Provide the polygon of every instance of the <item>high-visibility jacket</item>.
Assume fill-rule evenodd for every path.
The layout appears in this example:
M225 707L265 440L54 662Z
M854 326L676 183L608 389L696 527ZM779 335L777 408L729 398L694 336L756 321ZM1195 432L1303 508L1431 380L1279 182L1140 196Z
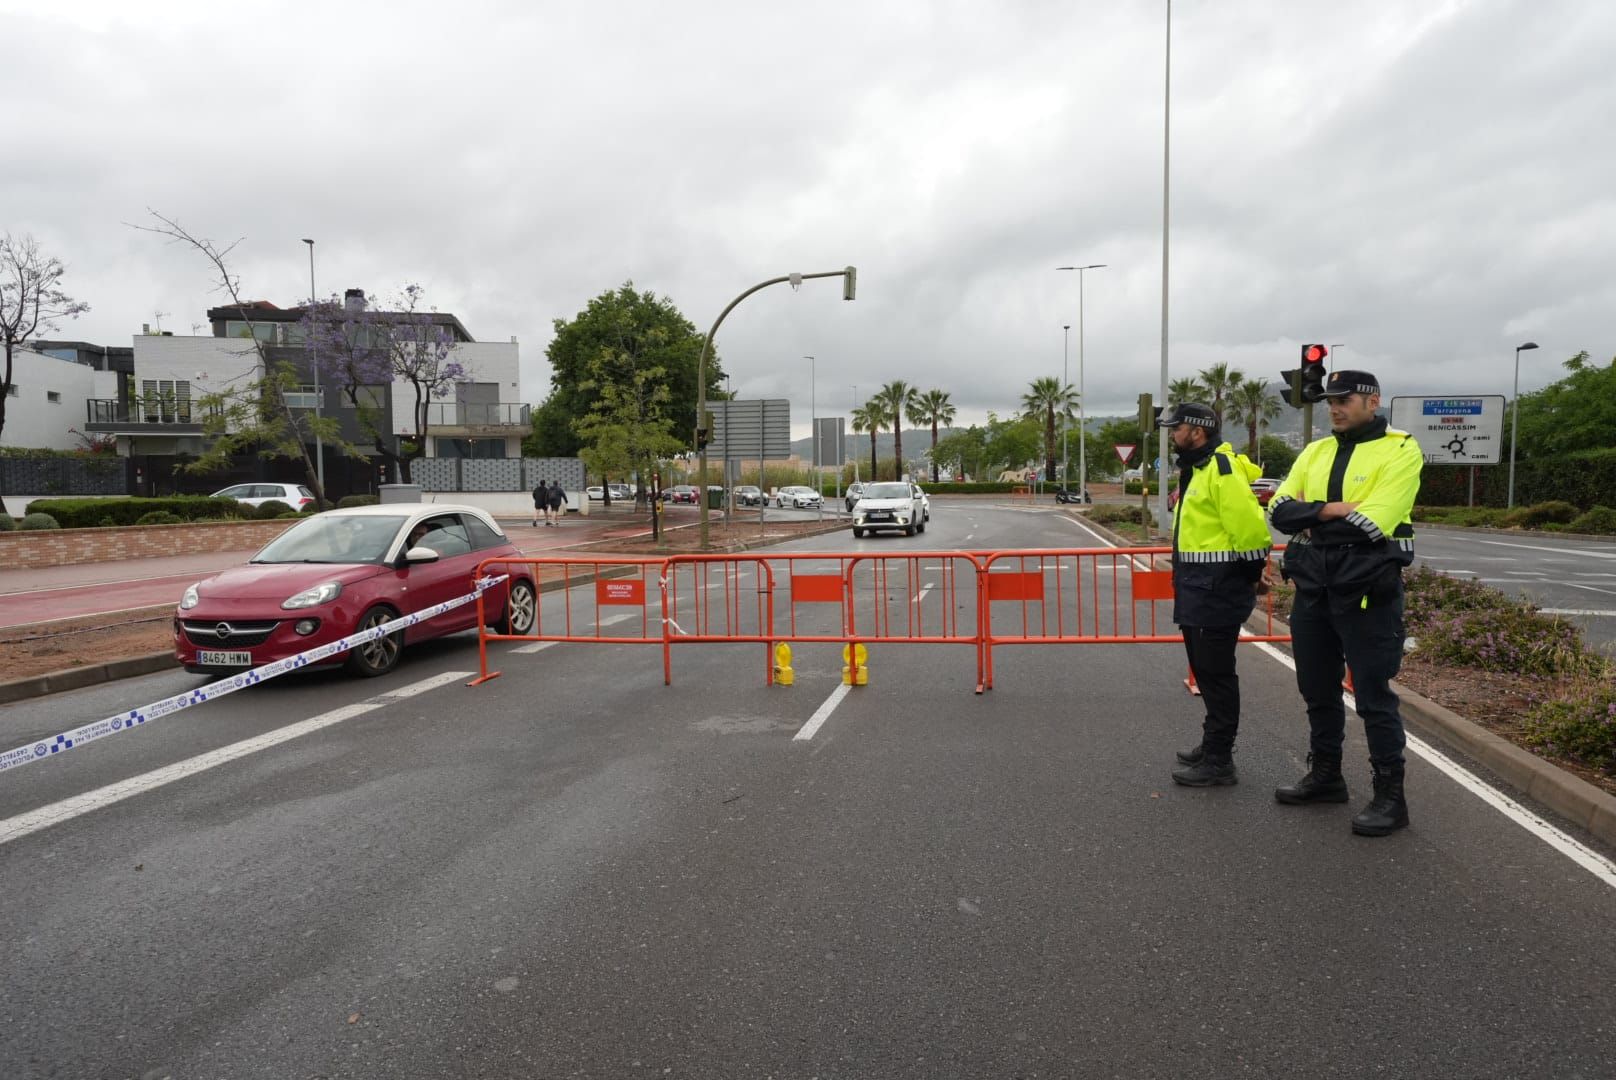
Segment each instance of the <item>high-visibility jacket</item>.
M1328 591L1332 607L1362 607L1373 595L1395 587L1400 573L1414 558L1414 533L1410 514L1418 491L1424 460L1419 444L1409 433L1390 428L1382 417L1360 428L1318 440L1305 447L1269 503L1269 518L1277 530L1292 535L1285 554L1282 573L1301 591ZM1359 504L1346 518L1321 521L1318 515L1326 502L1350 502Z
M1174 622L1182 626L1237 626L1249 616L1255 604L1255 587L1271 549L1271 533L1249 484L1262 471L1224 441L1192 469L1175 506L1173 525Z

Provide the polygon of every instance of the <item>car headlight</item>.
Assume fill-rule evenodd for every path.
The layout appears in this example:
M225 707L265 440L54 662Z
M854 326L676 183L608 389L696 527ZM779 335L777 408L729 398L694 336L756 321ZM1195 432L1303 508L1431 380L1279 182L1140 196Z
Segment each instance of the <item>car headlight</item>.
M312 607L327 603L335 599L341 594L342 584L336 581L328 581L296 594L282 603L282 609L298 609Z
M179 603L180 609L185 610L191 609L198 605L200 601L198 587L199 583L194 583L185 590Z

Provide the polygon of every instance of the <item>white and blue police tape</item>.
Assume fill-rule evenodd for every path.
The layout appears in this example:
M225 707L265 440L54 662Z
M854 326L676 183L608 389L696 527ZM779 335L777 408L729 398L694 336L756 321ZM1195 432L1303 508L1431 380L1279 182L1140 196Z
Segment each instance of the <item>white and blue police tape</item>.
M235 674L191 691L138 708L0 754L0 772L41 760L104 737L135 728L183 709L204 703L295 670L301 669L356 646L398 631L474 601L487 589L505 580L506 574L475 580L473 592L260 667Z

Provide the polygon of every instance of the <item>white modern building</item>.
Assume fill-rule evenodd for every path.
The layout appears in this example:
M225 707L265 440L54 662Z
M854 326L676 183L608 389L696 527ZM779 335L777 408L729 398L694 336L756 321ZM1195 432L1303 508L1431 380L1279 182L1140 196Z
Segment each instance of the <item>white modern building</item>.
M23 448L60 450L83 449L86 443L75 432L86 431L85 400L117 395L119 377L116 371L94 369L72 357L44 351L45 343L33 343L34 348L17 347L13 353L13 373L7 400L5 426L0 432L0 446Z

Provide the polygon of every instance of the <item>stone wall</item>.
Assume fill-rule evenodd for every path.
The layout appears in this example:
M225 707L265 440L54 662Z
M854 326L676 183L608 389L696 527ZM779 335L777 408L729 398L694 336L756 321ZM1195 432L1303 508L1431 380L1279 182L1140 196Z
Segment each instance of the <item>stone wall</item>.
M258 522L202 522L186 524L7 532L0 532L0 568L23 569L194 553L254 550L268 543L295 522L278 520Z

